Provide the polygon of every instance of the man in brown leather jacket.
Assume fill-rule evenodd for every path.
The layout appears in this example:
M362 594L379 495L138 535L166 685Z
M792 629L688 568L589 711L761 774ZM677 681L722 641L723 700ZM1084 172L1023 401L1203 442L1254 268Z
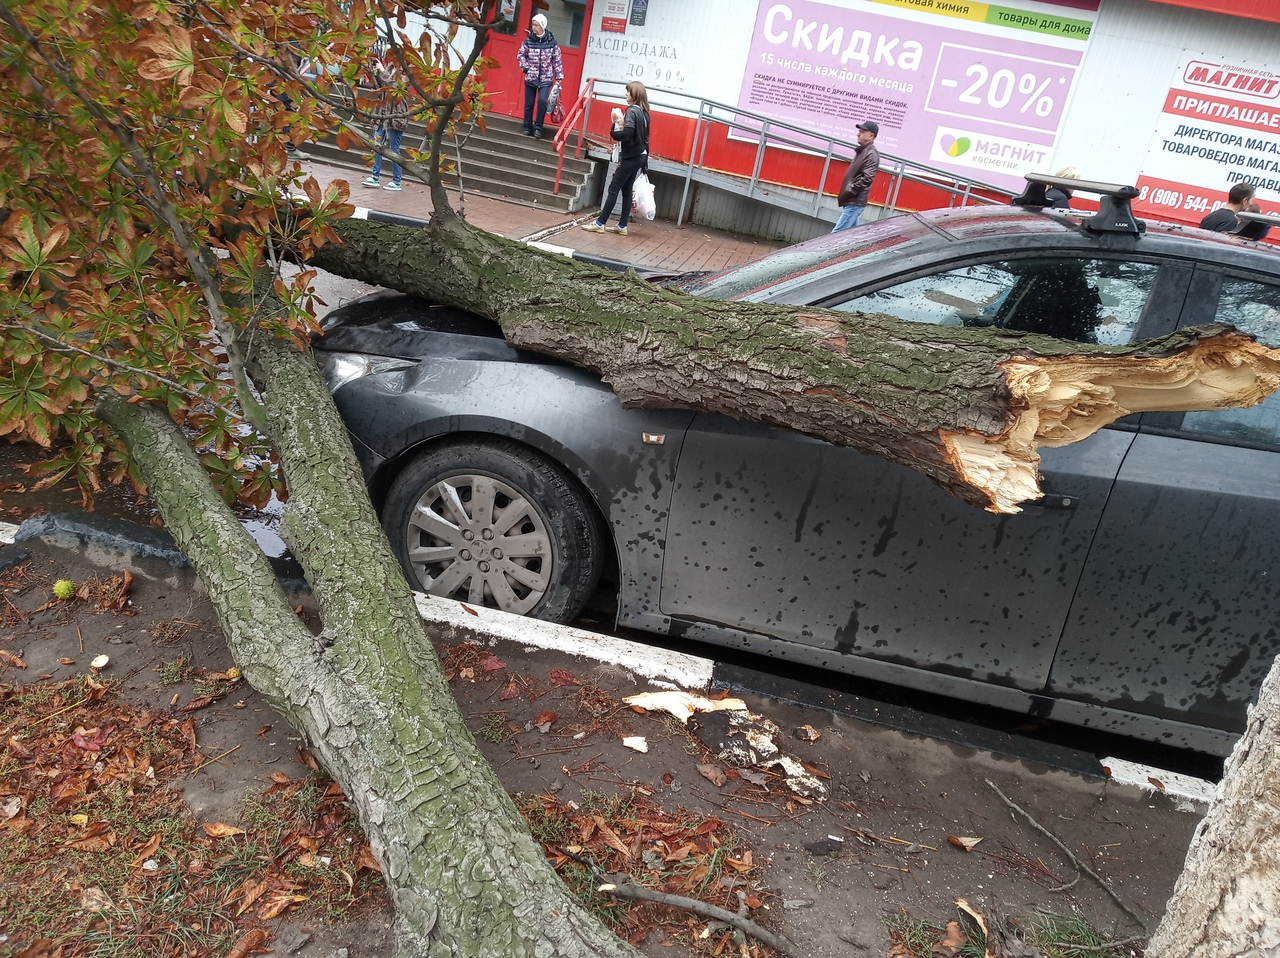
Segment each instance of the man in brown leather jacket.
M836 232L856 226L868 200L870 189L878 171L880 157L874 141L878 133L878 123L868 120L857 126L859 145L844 177L837 199L839 205L844 209L832 232Z

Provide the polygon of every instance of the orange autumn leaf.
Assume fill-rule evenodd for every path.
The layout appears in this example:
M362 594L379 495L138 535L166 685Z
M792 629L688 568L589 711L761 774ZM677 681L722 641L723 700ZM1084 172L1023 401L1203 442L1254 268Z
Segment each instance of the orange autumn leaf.
M220 822L213 822L211 823L206 823L202 826L205 833L212 838L225 838L245 834L245 830Z
M381 873L381 866L373 854L369 845L365 844L360 850L357 861L357 869L363 869Z
M609 846L618 851L626 858L630 859L632 855L629 848L600 815L593 815L593 819L599 832Z
M307 900L306 896L287 894L277 894L262 905L256 913L256 917L264 921L272 919L278 916L293 904Z
M226 954L224 958L245 958L261 950L268 940L267 933L260 929L253 929L242 936Z
M242 914L254 905L266 891L268 886L266 880L256 881L247 878L244 883L229 896L228 903L238 898L242 901L236 913L237 917Z

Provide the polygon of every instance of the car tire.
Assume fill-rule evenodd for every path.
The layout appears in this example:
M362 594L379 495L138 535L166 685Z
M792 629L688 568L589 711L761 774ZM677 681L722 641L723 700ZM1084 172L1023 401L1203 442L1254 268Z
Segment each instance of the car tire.
M577 615L595 588L601 571L604 545L600 529L586 495L561 468L527 447L496 439L446 443L427 450L406 467L391 486L383 511L383 527L411 586L417 590L555 622L567 622Z

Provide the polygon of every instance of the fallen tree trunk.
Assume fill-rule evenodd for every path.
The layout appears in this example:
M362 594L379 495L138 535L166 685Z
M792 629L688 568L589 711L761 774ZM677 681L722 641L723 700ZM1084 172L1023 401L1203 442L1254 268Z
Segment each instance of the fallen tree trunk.
M700 299L505 240L444 214L425 230L346 220L334 224L344 243L322 245L309 262L331 272L464 308L496 320L511 345L546 353L598 372L626 405L690 407L779 426L908 465L963 499L993 512L1017 512L1019 503L1039 497L1037 448L1076 442L1128 413L1249 406L1260 401L1280 386L1280 354L1227 327L1203 327L1127 347L1092 346L1012 331L923 326L883 316Z
M320 605L324 629L313 637L293 612L263 555L219 496L184 436L162 409L104 394L97 412L121 433L178 545L204 580L236 662L250 682L295 728L354 805L394 900L397 957L505 958L552 955L568 958L639 955L586 913L556 874L464 724L407 587L372 511L351 446L312 358L288 345L257 339L252 370L291 491L281 522L281 536L302 565Z

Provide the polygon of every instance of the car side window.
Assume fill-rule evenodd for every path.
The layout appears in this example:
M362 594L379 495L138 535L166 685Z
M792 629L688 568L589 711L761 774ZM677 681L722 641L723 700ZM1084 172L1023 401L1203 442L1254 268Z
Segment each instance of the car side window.
M1280 347L1280 286L1243 279L1225 277L1222 282L1215 317L1216 321L1229 324L1256 337L1259 342L1272 347ZM1274 394L1260 404L1249 408L1188 412L1183 417L1181 431L1196 435L1249 444L1280 445L1280 394Z
M1033 332L1086 343L1121 345L1130 342L1160 267L1155 264L1117 260L1043 257L973 265L914 279L834 305L837 310L888 314L907 321L959 326L994 327Z

